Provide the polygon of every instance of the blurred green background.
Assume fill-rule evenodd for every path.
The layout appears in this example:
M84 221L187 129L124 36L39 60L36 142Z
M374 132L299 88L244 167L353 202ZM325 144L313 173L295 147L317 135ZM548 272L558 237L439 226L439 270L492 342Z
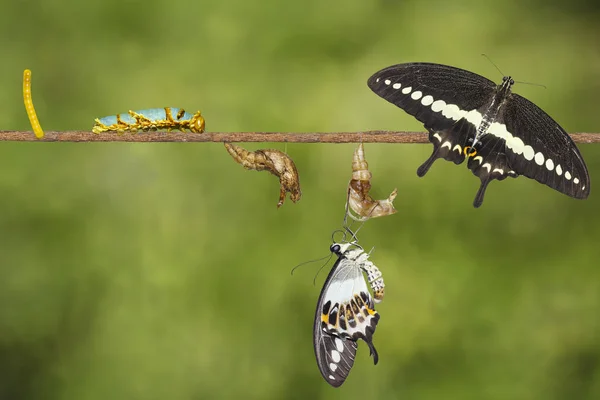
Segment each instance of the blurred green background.
M414 173L431 152L431 145L366 145L365 152L374 176L372 195L382 199L398 186L397 215L369 221L360 232L361 241L385 276L388 295L378 307L381 318L374 340L381 361L374 367L364 344L360 344L355 367L341 389L330 388L320 376L314 358L311 336L315 304L329 265L312 284L320 263L307 264L290 277L290 270L298 263L327 255L332 231L341 225L354 145L246 144L250 150L272 147L289 152L300 171L303 199L277 209L278 181L266 172L243 171L219 144L1 143L0 160L0 399L364 399L600 399L600 202L595 185L588 201L574 200L526 178L491 183L481 210L471 207L479 182L467 168L439 160L424 179ZM600 50L599 3L591 1L323 1L184 1L37 1L5 2L0 15L0 130L30 130L22 99L22 72L27 67L33 71L33 100L45 130L90 130L95 118L132 109L169 106L203 111L209 131L292 131L424 130L420 123L369 91L365 80L378 69L400 62L430 61L466 68L500 82L501 76L480 53L486 52L502 70L519 80L545 84L549 89L517 84L513 89L537 103L570 132L599 132ZM600 145L580 145L593 179L600 177Z

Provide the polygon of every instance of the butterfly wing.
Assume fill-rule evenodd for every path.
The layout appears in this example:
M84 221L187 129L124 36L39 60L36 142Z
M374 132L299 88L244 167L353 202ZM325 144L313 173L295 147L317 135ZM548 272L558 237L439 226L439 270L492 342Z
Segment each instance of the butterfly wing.
M512 93L507 101L499 122L504 123L505 127L504 131L508 133L507 152L508 161L512 169L519 174L535 180L569 196L580 199L586 199L590 192L590 180L587 168L583 159L575 144L566 131L547 114L532 102L517 94Z
M477 126L481 123L497 91L497 86L486 78L468 71L448 66L424 63L399 64L379 71L369 79L368 85L374 92L417 118L429 131L429 139L434 147L432 155L417 171L418 176L424 176L436 159L442 158L460 165L468 156L468 168L482 181L473 205L478 208L482 203L487 186L492 179L500 180L521 175L531 178L569 196L582 199L588 197L590 190L590 181L588 172L582 157L569 135L546 113L530 101L514 93L508 93L486 134L481 136L472 148Z
M380 70L369 78L368 85L373 92L421 121L428 130L437 131L449 128L469 111L478 109L488 103L496 90L496 84L483 76L461 69L444 65L428 63L408 63L396 65Z
M326 381L334 387L339 387L346 379L353 365L357 349L357 339L363 339L369 346L376 365L378 361L378 355L372 341L372 337L379 319L379 315L374 309L373 300L368 290L364 276L357 262L347 259L344 255L340 255L329 274L320 295L316 310L313 332L313 344L319 370Z
M315 323L314 330L314 348L319 369L322 375L327 382L334 387L338 387L342 385L348 376L353 365L357 349L357 342L353 340L338 337L322 331L320 324Z
M435 160L441 158L459 165L465 160L469 145L473 143L481 116L487 110L496 90L496 84L487 78L462 69L443 65L427 63L409 63L388 67L374 74L368 81L368 86L378 95L402 109L422 122L429 133L429 140L434 146L431 156L418 168L417 173L420 177L425 175ZM481 170L477 167L487 162L474 163L471 171L482 179L481 199L492 174L487 173L487 168ZM497 148L495 144L487 143L486 149Z

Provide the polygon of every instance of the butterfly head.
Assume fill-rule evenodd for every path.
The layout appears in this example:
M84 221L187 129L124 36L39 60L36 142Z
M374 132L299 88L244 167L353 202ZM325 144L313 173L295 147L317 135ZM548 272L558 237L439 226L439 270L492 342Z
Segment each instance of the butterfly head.
M361 247L355 242L343 242L341 243L333 243L330 247L330 251L338 257L343 255L353 246L359 248Z
M514 79L513 80L511 76L504 76L502 82L498 87L498 91L502 93L507 93L515 82Z

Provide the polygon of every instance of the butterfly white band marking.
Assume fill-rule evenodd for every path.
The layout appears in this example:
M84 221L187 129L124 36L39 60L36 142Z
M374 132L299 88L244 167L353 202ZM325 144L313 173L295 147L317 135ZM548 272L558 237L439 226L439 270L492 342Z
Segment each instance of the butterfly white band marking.
M433 102L434 101L432 96L428 95L427 95L423 97L421 101L422 105L426 106L430 106Z
M454 150L455 150L460 154L462 153L462 149L460 145L459 146L458 144L454 146L453 149Z
M505 124L495 122L489 123L478 110L465 111L460 109L456 104L448 104L443 100L436 100L430 95L423 96L422 92L417 90L411 94L411 98L415 100L421 99L422 106L430 106L433 112L440 113L447 118L457 121L463 118L475 126L478 131L474 143L477 143L477 138L489 133L494 136L505 140L506 146L514 153L522 156L528 161L534 160L537 165L546 167L550 171L554 170L559 177L563 172L560 165L555 165L553 160L545 157L543 153L535 151L532 146L526 144L519 138L511 134L507 129ZM409 86L402 89L402 94L409 94L413 87ZM400 89L402 83L396 82L393 86L394 89ZM565 172L565 179L571 180L572 176L569 172ZM441 146L451 148L451 144L445 141ZM432 136L442 142L441 137L437 133ZM573 182L579 185L579 178L574 178ZM385 80L385 85L391 85L391 80ZM481 157L474 157L481 163Z
M411 94L411 98L414 100L419 100L422 96L422 92L420 91L416 91Z
M443 143L441 147L442 148L447 147L449 147L447 148L451 150L452 146L450 142L448 141L447 141Z
M474 159L474 161L478 161L480 165L483 161L483 158L480 156L476 156Z
M504 174L504 170L502 169L496 168L491 172L495 173L497 172L501 174L502 175Z
M337 364L333 363L331 363L330 362L329 367L332 370L330 371L336 372L334 371L338 368Z
M336 347L339 352L343 352L344 348L344 345L342 339L336 337L335 339L335 343Z
M431 106L432 111L436 112L440 112L445 109L446 104L443 100L437 100L433 102Z
M491 170L491 164L487 163L486 163L482 165L482 167L487 169L488 170L488 174Z
M542 166L544 163L544 157L542 153L541 152L537 152L534 158L537 165Z
M336 363L339 363L341 360L341 353L336 350L332 350L331 353L332 360Z
M535 152L531 146L527 145L523 148L523 155L525 159L529 161L533 160L534 156L535 156Z
M437 138L440 143L442 140L441 136L437 133L434 133L433 137Z

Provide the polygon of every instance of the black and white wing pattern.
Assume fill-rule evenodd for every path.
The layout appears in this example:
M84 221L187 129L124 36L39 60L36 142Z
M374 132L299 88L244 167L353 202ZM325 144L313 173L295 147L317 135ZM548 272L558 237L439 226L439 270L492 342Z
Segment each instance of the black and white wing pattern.
M424 176L436 159L441 158L459 164L468 158L467 167L482 181L473 205L478 208L482 204L486 188L490 181L522 175L535 180L569 196L579 199L586 199L590 192L590 180L587 168L579 151L567 132L539 107L510 90L514 82L509 76L498 85L484 77L462 69L444 65L428 63L408 63L391 66L376 73L368 79L368 85L376 94L399 107L422 122L429 133L429 140L434 146L432 154L417 170L418 176Z
M368 255L355 243L337 243L332 245L330 249L338 258L328 276L320 295L317 306L313 330L313 341L317 364L322 375L329 384L335 387L341 386L346 379L353 365L357 349L357 340L362 338L367 344L376 365L378 361L378 354L372 342L372 338L380 317L374 307L374 303L380 301L384 294L384 286L380 271L368 259ZM376 296L374 300L370 293L363 272L367 273L368 278Z

